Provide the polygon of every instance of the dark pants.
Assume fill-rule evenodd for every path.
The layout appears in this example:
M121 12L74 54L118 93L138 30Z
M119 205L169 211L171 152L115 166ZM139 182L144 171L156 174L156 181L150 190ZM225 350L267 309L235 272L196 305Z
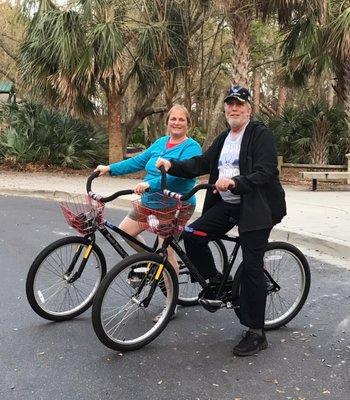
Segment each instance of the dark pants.
M240 322L247 327L258 329L263 328L264 324L266 297L266 284L263 271L263 256L265 252L271 228L258 230L248 232L240 233L243 261L243 267L241 293L240 300L241 307L240 309L241 313ZM227 232L238 223L240 204L230 204L223 201L219 201L189 226L193 229L203 231L211 235L219 235ZM217 272L213 258L208 245L208 238L195 236L187 232L183 232L183 237L187 255L205 279L215 276Z

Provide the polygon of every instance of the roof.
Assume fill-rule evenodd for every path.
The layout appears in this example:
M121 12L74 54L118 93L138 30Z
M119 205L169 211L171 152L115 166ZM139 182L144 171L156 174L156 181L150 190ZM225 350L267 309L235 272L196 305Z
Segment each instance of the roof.
M0 93L13 93L14 91L14 83L9 81L0 81Z

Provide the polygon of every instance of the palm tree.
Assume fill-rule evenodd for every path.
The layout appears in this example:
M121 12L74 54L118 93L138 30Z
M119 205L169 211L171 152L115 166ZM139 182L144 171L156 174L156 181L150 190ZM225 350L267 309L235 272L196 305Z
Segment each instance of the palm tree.
M286 38L283 44L284 62L286 67L290 72L290 83L294 85L304 86L308 84L310 76L315 76L319 85L322 85L320 78L321 75L333 78L333 76L336 83L333 87L337 94L339 99L343 102L345 112L347 116L348 136L349 134L348 147L350 152L350 6L341 1L324 1L323 4L328 13L320 21L314 13L305 14L302 19L294 21ZM324 3L327 3L327 8ZM328 88L327 91L332 90Z
M30 19L25 39L20 49L19 58L19 66L23 80L37 98L44 98L54 106L65 110L74 116L96 116L105 103L107 111L107 123L109 138L109 161L113 162L122 159L128 136L146 116L156 111L151 107L164 86L167 106L171 104L176 88L176 76L187 67L187 56L188 27L186 10L182 10L181 2L173 0L162 1L156 0L128 2L124 0L79 0L61 9L48 0L40 0L34 18ZM134 80L137 81L135 110L128 121L122 121L124 95Z
M285 26L291 22L292 18L298 18L308 11L312 12L319 9L319 4L321 0L262 0L248 0L248 2L244 2L236 0L215 0L216 4L224 9L231 29L233 49L232 64L232 82L244 85L249 86L250 55L251 33L251 22L258 17L264 20L270 16L276 18L281 27Z
M347 117L348 133L348 150L350 153L350 6L340 8L340 14L330 23L325 31L325 48L327 49L329 56L332 61L332 66L336 76L337 81L336 90L339 97L343 100L345 113Z
M110 161L122 159L123 151L121 129L121 92L122 72L121 57L126 48L127 38L123 24L126 12L124 3L111 0L95 0L79 1L72 6L61 10L49 0L41 0L36 13L29 23L25 38L20 48L18 62L23 81L37 98L45 98L52 106L63 109L75 117L90 116L96 113L96 101L102 92L106 101L108 113L109 157Z

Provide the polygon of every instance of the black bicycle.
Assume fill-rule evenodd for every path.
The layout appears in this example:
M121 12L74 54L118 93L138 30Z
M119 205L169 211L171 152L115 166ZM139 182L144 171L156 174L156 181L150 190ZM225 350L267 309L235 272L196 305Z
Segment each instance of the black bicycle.
M221 236L213 239L234 242L234 246L229 260L225 259L222 280L215 284L205 281L183 251L173 235L177 228L177 221L174 217L171 229L163 233L166 238L158 251L138 254L127 257L110 270L97 290L93 303L92 314L93 327L100 341L111 349L123 351L139 349L152 341L164 330L173 314L177 302L179 290L178 277L168 260L167 249L170 245L180 256L189 272L192 282L196 282L201 289L198 293L198 302L211 313L223 308L233 309L239 317L240 309L239 300L242 265L237 268L234 278L230 281L230 273L236 260L240 245L240 237ZM263 266L266 280L267 294L265 329L275 329L285 325L297 315L306 301L310 286L310 270L307 260L300 250L288 243L280 242L269 242L265 253ZM203 184L197 186L184 196L164 190L164 196L178 199L178 207L200 189L213 190L213 185ZM152 219L152 225L158 225L161 232L161 224L156 217ZM190 231L193 235L206 236L206 232ZM160 318L154 318L161 313Z
M95 234L98 230L124 260L129 255L125 249L125 240L137 245L146 252L155 253L158 247L158 236L156 236L153 246L147 246L120 229L111 222L104 219L104 204L121 196L133 194L133 190L127 190L119 191L108 197L102 197L91 191L91 183L100 173L94 173L87 179L87 190L88 196L72 196L67 202L60 202L60 206L68 224L78 231L82 236L72 236L59 239L42 250L34 260L28 272L26 283L26 292L29 303L34 311L43 318L55 321L69 320L81 314L89 308L100 284L107 271L106 262L102 249L96 244ZM192 281L188 270L182 258L184 253L182 249L177 258L180 267L179 276L179 295L176 302L183 306L189 306L197 304L200 287L197 282ZM210 243L210 248L217 263L219 270L223 270L224 265L227 261L227 255L225 247L220 240L215 240ZM142 212L142 203L138 200L133 203L139 213ZM137 274L141 274L136 267L133 279L137 281ZM148 215L144 215L143 224L148 225L147 221ZM162 215L169 219L169 212L165 211ZM120 236L116 237L110 232L113 231ZM158 233L156 226L152 232ZM179 248L183 246L181 239Z

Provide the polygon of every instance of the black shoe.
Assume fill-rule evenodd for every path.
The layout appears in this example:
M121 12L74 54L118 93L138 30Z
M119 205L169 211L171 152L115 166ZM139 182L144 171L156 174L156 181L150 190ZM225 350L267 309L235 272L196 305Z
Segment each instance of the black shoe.
M255 354L261 350L267 349L268 345L264 331L261 336L260 335L251 331L246 331L243 336L241 340L233 349L233 354L237 356L250 356Z

